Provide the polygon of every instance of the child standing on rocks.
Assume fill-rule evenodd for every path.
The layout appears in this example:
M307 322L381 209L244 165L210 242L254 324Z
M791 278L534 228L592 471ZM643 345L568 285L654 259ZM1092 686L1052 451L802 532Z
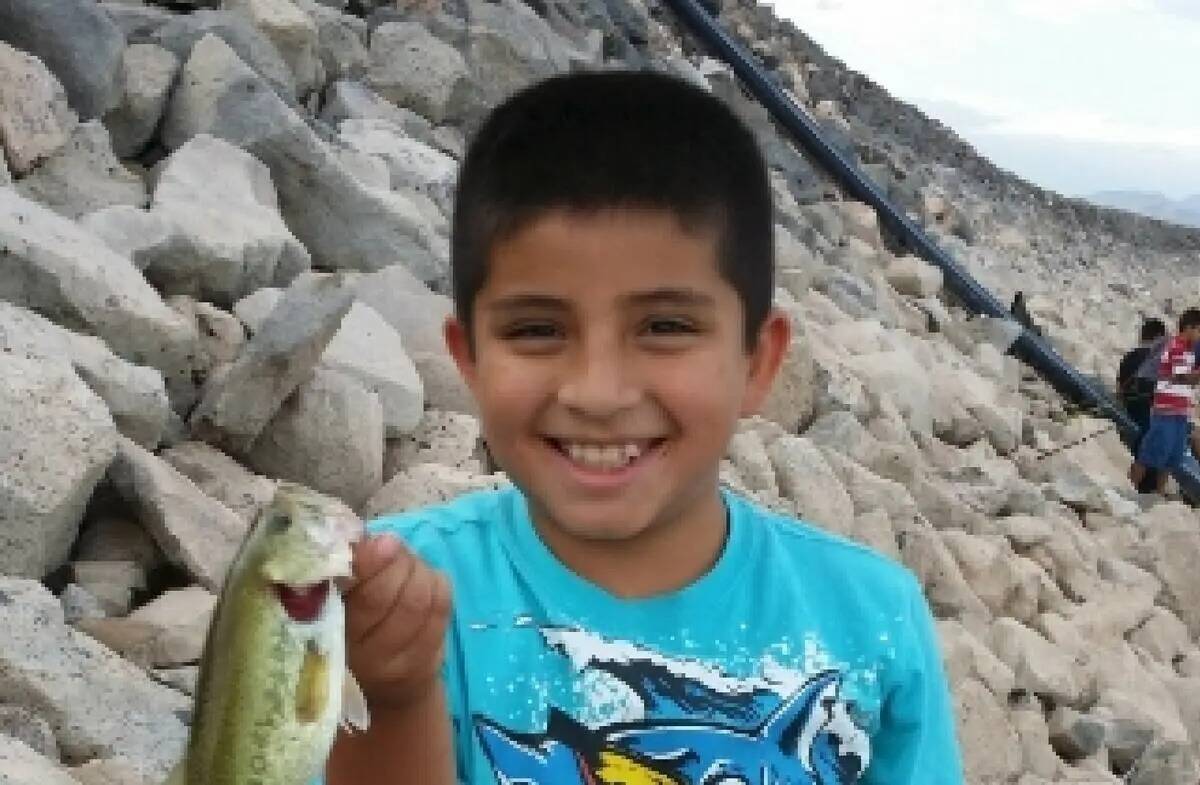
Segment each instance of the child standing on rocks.
M475 396L489 448L515 487L476 493L443 505L374 520L356 553L356 584L347 592L349 661L367 696L373 721L369 732L338 737L327 770L328 785L428 785L516 783L535 785L957 784L963 782L952 711L930 610L912 573L881 555L803 523L768 512L718 486L718 466L739 418L754 413L764 401L790 340L789 321L773 307L772 203L765 165L752 135L718 99L682 81L650 73L604 72L554 78L516 95L495 110L473 139L460 173L452 240L455 313L444 329L450 351Z
M1149 425L1138 447L1137 457L1130 470L1130 478L1135 487L1140 486L1149 470L1156 470L1158 474L1156 489L1160 494L1164 491L1168 474L1186 455L1189 442L1191 409L1195 400L1195 386L1200 380L1200 373L1197 369L1195 347L1200 338L1200 309L1192 308L1180 315L1178 322L1178 333L1167 341L1162 350Z

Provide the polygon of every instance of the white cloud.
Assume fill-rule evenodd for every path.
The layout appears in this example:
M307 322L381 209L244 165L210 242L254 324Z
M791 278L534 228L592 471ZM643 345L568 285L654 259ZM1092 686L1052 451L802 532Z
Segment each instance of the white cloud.
M983 150L1019 149L1029 168L1010 167L1027 178L1045 184L1062 177L1061 168L1053 165L1054 155L1036 153L1033 148L1075 147L1095 152L1092 176L1112 172L1111 188L1155 189L1159 182L1200 184L1200 103L1196 75L1200 70L1200 0L842 0L778 0L775 7L831 54L881 84L887 90L939 118Z

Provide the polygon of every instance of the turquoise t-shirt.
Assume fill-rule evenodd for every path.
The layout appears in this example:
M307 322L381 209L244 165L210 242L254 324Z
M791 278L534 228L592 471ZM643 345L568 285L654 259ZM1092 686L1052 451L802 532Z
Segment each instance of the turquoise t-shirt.
M726 545L712 570L682 590L646 599L620 599L573 573L543 543L530 521L525 498L515 487L471 494L447 504L378 519L368 526L373 533L391 532L453 581L454 605L444 677L456 735L458 780L469 785L958 785L963 779L950 701L930 612L917 581L906 569L872 551L723 492L730 524Z

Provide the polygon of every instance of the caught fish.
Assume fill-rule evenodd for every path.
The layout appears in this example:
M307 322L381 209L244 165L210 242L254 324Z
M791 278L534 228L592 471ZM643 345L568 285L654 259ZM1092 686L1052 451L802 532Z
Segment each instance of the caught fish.
M320 774L339 726L364 729L369 725L365 700L346 664L344 607L334 579L351 576L351 544L361 530L361 522L323 497L301 486L283 483L253 525L230 568L209 628L196 689L192 723L185 756L164 785L304 785Z

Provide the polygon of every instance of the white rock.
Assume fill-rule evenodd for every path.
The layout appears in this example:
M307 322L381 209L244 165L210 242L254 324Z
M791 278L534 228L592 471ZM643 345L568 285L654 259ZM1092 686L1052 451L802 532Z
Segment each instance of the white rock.
M39 59L0 41L0 144L12 173L18 176L26 174L37 164L65 145L79 120L68 104L65 91L57 79Z
M301 96L319 87L324 77L323 68L319 55L317 26L313 19L289 0L222 0L222 8L238 13L248 20L271 41L287 63L293 74L298 92Z
M482 471L478 455L481 446L479 421L475 417L457 412L447 412L427 410L413 433L401 438L389 441L385 450L384 465L384 480L389 479L402 470L423 463L434 463L478 474Z
M201 133L173 153L161 166L150 212L152 231L139 239L118 242L118 250L128 247L131 257L144 274L163 294L185 294L228 307L236 300L263 286L285 286L311 266L308 253L283 222L269 170L252 156L222 140ZM106 226L99 232L105 236L122 233L105 225L131 221L117 210L88 217L88 226Z
M50 208L62 215L73 219L102 208L114 205L144 206L147 201L146 189L141 179L123 166L114 155L108 132L98 119L77 125L66 143L29 175L15 184L21 194Z
M166 557L173 563L186 569L210 590L218 591L247 529L246 523L229 509L206 495L164 461L127 440L122 440L116 457L109 471L109 480L151 534Z
M119 435L103 403L65 364L0 352L0 477L5 478L0 490L0 575L41 578L66 560L79 528L88 499L113 458Z
M0 258L4 259L5 275L0 277L0 298L39 312L63 326L98 335L121 358L162 371L169 391L173 382L190 377L189 357L195 352L196 339L195 328L170 309L128 260L106 249L97 238L70 221L33 202L24 199L8 188L0 188Z
M172 150L200 133L212 134L246 150L269 167L279 195L285 221L311 254L314 264L329 269L375 270L403 262L426 281L445 277L448 259L448 245L425 220L413 203L399 194L366 187L342 165L331 148L241 60L228 45L214 35L207 35L196 44L182 71L179 88L174 92L162 132L163 144Z
M122 60L122 97L120 103L105 115L104 122L109 131L115 154L121 159L134 157L145 148L161 118L172 85L180 65L179 59L171 52L155 44L133 43L126 47Z
M955 685L954 695L959 743L962 751L964 771L967 781L984 785L999 785L1007 782L1022 769L1023 757L1019 737L1009 722L1006 714L983 684L972 679Z
M406 353L401 335L371 307L355 301L321 357L321 366L347 374L378 396L382 408L386 437L397 437L412 431L420 421L424 406L424 392L420 376Z
M435 37L422 25L410 22L388 22L376 27L371 36L368 84L382 96L401 106L411 108L435 123L442 123L461 112L459 95L469 83L469 70L462 56L457 50Z
M0 702L33 703L54 728L61 751L67 760L88 760L98 757L124 756L134 763L141 774L161 779L183 752L187 730L180 718L190 707L186 697L149 679L135 667L89 637L66 626L56 599L35 581L0 578L0 628L6 631L0 639Z
M885 273L888 282L899 294L915 297L933 297L942 289L943 277L940 268L935 267L919 257L909 255L893 259Z
M994 622L991 635L991 647L998 657L1014 671L1017 687L1039 695L1044 695L1056 701L1072 704L1081 697L1081 685L1072 659L1036 632L1017 621L1009 618L1000 618Z
M353 291L347 282L339 276L310 275L301 277L286 292L226 374L209 381L190 420L193 433L200 438L233 454L245 454L287 397L308 377L352 305Z
M784 435L768 447L768 453L775 468L778 486L782 495L794 501L797 515L806 521L843 534L853 531L855 521L853 503L837 476L829 466L818 447L807 438Z
M334 370L317 369L310 380L304 383L289 397L255 442L247 456L250 466L267 475L297 482L340 499L357 510L381 487L383 479L383 410L377 395L367 390L355 379Z
M457 163L454 159L422 142L407 136L403 128L391 121L375 119L349 119L342 122L339 128L340 137L360 152L380 157L387 164L390 175L390 184L393 189L411 188L432 198L435 202L450 207L457 170Z
M162 452L160 457L181 474L189 479L203 492L234 512L248 524L252 523L275 495L276 483L270 479L254 474L220 451L206 443L192 441L175 445Z
M150 603L139 608L125 618L98 620L82 623L80 628L121 654L128 660L143 667L163 667L197 662L202 654L210 620L217 600L217 596L199 586L166 592Z
M164 430L169 411L167 395L161 374L153 369L131 364L114 355L103 342L92 336L81 335L59 327L34 312L0 301L0 350L46 360L67 360L80 377L104 402L120 433L149 448L156 446Z
M363 509L362 515L364 520L388 514L397 513L427 505L441 503L472 491L498 488L508 483L503 475L477 475L462 470L436 464L419 464L408 468L396 475L373 496Z
M4 785L80 785L58 763L43 756L21 741L10 736L0 734L0 772L2 772Z

